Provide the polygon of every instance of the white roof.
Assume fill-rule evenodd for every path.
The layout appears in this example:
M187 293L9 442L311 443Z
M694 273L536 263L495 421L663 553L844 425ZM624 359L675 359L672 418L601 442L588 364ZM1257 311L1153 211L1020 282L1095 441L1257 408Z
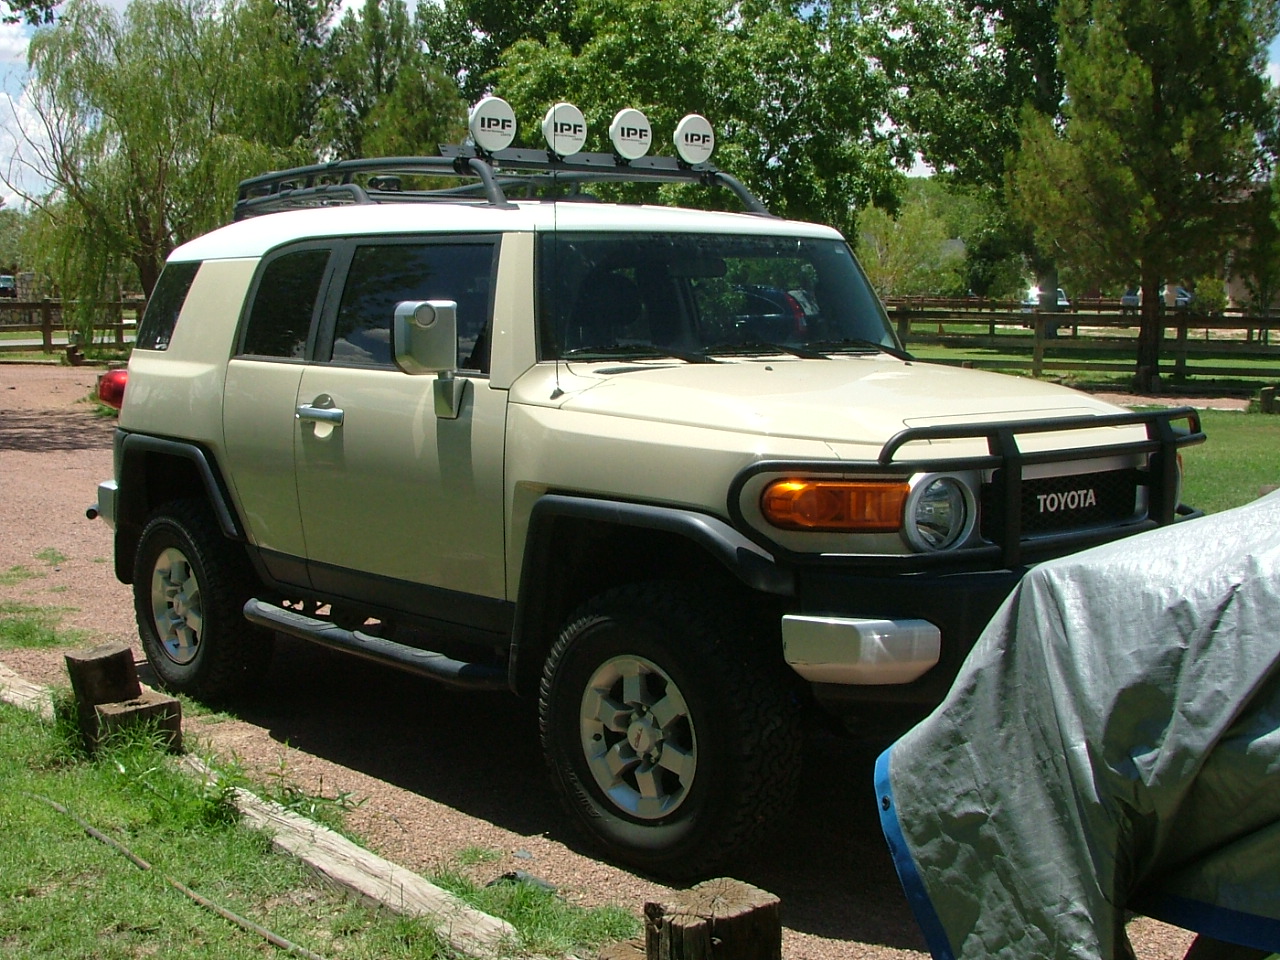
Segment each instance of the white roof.
M422 233L487 233L562 230L585 231L635 231L766 235L840 239L840 233L826 226L747 214L700 211L683 208L582 202L518 202L515 209L504 209L484 204L425 202L356 204L280 212L253 217L210 232L175 249L168 258L173 262L259 257L280 244L306 239Z

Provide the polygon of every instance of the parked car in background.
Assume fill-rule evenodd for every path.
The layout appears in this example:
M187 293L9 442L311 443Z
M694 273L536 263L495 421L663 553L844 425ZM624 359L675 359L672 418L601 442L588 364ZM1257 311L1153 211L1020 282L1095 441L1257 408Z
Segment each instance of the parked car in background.
M17 294L16 281L14 275L0 274L0 297L11 298L16 298Z
M1165 304L1170 306L1169 299L1172 294L1173 300L1172 306L1179 308L1188 307L1194 299L1194 295L1184 287L1166 285L1163 294ZM1141 289L1136 286L1129 286L1120 298L1121 307L1123 312L1135 312L1140 308L1142 301Z
M1037 286L1031 286L1022 302L1022 311L1027 312L1039 308L1041 303L1041 289ZM1062 313L1070 310L1071 304L1063 288L1057 288L1056 309Z

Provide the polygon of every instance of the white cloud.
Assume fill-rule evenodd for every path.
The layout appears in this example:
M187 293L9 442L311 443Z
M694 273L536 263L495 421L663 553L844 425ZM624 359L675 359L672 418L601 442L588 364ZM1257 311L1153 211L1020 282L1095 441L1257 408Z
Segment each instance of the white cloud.
M16 68L25 72L27 51L29 45L30 29L24 25L2 23L0 27L0 65L6 68Z
M47 144L46 131L31 103L29 92L24 89L17 97L7 92L0 94L0 174L5 182L0 182L0 194L6 207L16 208L24 205L21 195L40 196L48 191L50 184L31 167L39 156L46 154Z

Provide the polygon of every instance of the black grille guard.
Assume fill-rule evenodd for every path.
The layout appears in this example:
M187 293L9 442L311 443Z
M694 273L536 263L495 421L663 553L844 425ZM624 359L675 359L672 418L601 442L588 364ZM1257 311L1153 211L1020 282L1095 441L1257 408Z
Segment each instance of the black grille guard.
M1036 547L1075 548L1198 514L1194 511L1179 513L1177 451L1205 441L1198 412L1189 406L1157 411L902 429L886 442L875 461L759 461L739 472L729 491L728 509L735 524L747 535L776 554L796 561L813 558L787 550L745 521L740 506L741 490L752 477L765 473L888 475L979 470L995 470L992 499L1003 515L1001 538L992 546L910 555L853 555L836 560L874 561L881 569L914 570L945 564L966 565L974 561L989 563L994 560L1011 569L1022 564L1028 543L1022 535L1021 502L1024 470L1031 465L1078 462L1117 457L1148 455L1142 483L1148 488L1146 520L1097 530L1036 536ZM1137 425L1146 427L1145 440L1041 452L1023 452L1017 443L1018 436ZM956 458L896 459L903 447L923 441L987 439L988 455Z

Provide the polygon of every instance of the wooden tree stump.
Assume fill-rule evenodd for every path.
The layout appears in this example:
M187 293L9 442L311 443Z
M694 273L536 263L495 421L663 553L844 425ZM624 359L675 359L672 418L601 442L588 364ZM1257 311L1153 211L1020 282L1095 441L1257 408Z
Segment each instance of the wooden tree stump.
M151 690L145 690L136 698L130 700L96 705L95 743L100 742L114 732L127 729L140 724L149 724L162 735L169 750L179 752L182 746L181 715L181 703L176 699Z
M131 647L122 643L108 643L89 650L69 653L64 657L75 699L79 728L89 749L95 749L105 734L137 723L152 722L164 734L171 750L181 748L181 709L178 700L142 688L138 679Z
M668 903L645 903L646 956L650 960L781 960L781 935L780 902L776 896L746 883L728 878L707 880L679 893Z

